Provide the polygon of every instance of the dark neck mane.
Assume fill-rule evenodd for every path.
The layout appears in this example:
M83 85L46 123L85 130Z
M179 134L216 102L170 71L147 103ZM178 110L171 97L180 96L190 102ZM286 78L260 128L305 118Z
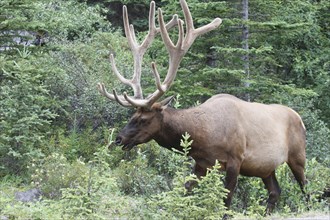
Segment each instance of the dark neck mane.
M168 107L162 111L163 117L162 126L160 132L157 133L153 139L161 146L171 150L173 148L174 148L181 151L183 149L180 145L180 141L185 132L187 132L187 123L188 123L190 119L189 118L188 109L180 110L178 110Z

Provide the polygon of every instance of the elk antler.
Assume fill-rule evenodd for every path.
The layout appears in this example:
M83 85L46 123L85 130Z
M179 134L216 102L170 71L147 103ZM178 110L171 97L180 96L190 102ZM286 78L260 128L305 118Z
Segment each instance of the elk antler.
M215 19L210 23L195 30L192 17L187 4L185 0L179 0L184 14L186 26L186 33L184 33L183 22L182 20L177 18L177 15L174 15L171 21L165 24L163 17L162 10L158 8L158 16L159 28L156 28L155 23L155 4L153 0L150 4L149 21L149 31L143 42L139 45L135 36L133 25L129 25L126 5L123 8L123 16L125 33L130 48L133 54L134 64L134 73L131 81L125 78L118 72L112 53L110 56L110 60L112 64L112 69L121 82L132 87L134 92L134 97L130 97L125 92L119 96L114 89L112 94L108 93L103 83L98 83L98 88L101 94L112 100L114 100L126 107L146 107L148 108L154 103L169 89L175 78L180 62L196 38L201 35L217 28L222 22L220 18ZM152 68L156 83L157 89L156 91L145 99L143 97L142 91L140 83L141 75L142 59L146 50L159 31L169 54L169 66L167 74L163 82L161 83L159 74L156 67L156 63L152 62ZM177 43L174 45L168 34L168 30L178 24L179 34Z

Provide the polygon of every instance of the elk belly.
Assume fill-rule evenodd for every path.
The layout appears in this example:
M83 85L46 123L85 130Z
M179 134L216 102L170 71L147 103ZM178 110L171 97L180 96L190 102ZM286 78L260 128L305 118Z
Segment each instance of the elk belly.
M259 150L246 152L244 159L241 165L240 173L243 175L248 176L254 176L264 178L268 177L277 167L287 161L288 153L286 147L283 145L277 148L271 147L260 148Z

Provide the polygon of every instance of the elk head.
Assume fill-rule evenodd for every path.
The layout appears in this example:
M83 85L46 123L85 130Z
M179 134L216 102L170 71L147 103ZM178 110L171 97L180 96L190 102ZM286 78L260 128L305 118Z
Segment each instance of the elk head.
M128 123L118 135L115 142L119 145L123 145L123 150L129 150L135 145L148 142L160 129L162 121L162 111L173 97L168 97L161 102L157 102L165 92L169 89L173 82L182 59L197 37L218 27L222 22L220 18L216 18L210 23L204 26L195 29L192 17L187 4L185 0L180 0L185 20L186 31L183 26L184 22L175 15L166 25L164 21L162 10L158 8L158 19L159 27L157 28L155 24L155 1L150 2L149 21L149 29L148 33L140 45L136 38L133 25L129 25L127 7L123 5L123 17L125 34L130 48L133 54L134 64L134 70L132 79L127 79L122 76L117 69L113 54L110 55L110 61L112 65L112 70L121 82L132 87L134 93L133 97L129 96L125 91L122 96L117 94L116 89L110 94L106 89L103 83L98 83L98 88L101 94L111 100L116 101L124 107L135 107L137 110ZM144 54L158 33L160 34L167 50L169 54L169 62L167 75L162 83L154 61L151 65L157 89L150 95L144 99L140 82L141 78L142 61ZM168 30L176 26L178 27L178 39L175 45L169 37Z

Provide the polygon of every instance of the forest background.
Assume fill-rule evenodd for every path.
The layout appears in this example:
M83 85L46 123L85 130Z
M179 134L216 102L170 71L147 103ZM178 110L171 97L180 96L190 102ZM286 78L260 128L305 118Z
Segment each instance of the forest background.
M210 171L208 178L203 179L193 195L187 195L182 183L188 178L190 161L184 156L161 148L154 142L141 145L128 153L110 145L113 137L129 118L131 111L107 100L98 93L96 86L98 82L104 82L108 88L117 88L120 92L129 89L120 84L112 72L108 58L110 53L115 53L118 68L129 78L132 71L133 60L122 30L122 5L127 4L130 20L139 36L143 37L148 26L149 1L125 0L121 1L107 0L92 1L64 0L49 1L43 0L1 0L0 5L0 179L0 217L23 219L78 218L86 219L131 218L204 218L215 219L225 212L221 205L223 195L222 174ZM250 0L237 1L187 0L197 27L206 24L216 17L224 19L221 27L197 39L183 60L176 80L169 93L177 96L173 107L184 108L196 105L217 93L229 93L246 100L259 102L284 104L296 110L302 117L307 129L307 175L310 200L307 204L286 165L281 166L277 172L282 191L282 196L276 210L278 216L296 215L310 211L328 213L329 201L324 194L330 187L330 2L326 0ZM233 205L233 217L261 218L267 196L260 179L240 177ZM155 89L150 63L155 60L163 77L168 63L166 51L159 36L145 56L142 84L146 95ZM175 12L183 19L178 0L156 0L156 6L162 8L167 21ZM34 188L41 190L43 198L33 203L23 203L14 198L17 192Z

